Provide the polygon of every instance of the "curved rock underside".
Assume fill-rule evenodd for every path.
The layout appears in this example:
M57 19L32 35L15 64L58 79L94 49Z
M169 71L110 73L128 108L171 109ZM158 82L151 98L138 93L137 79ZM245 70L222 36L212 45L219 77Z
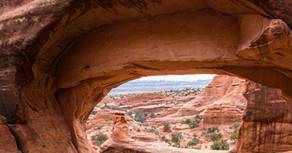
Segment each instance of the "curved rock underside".
M211 73L232 75L252 80L267 86L280 89L289 102L292 98L292 38L291 31L292 23L291 18L292 11L291 2L287 0L220 0L81 0L12 0L0 2L0 90L0 113L7 121L1 123L1 135L8 135L0 139L8 143L0 143L1 152L29 152L33 153L62 152L93 152L86 138L84 127L85 121L93 107L102 99L110 89L129 80L149 75L169 74ZM260 153L262 146L256 146ZM242 152L253 152L248 149ZM272 149L278 146L270 145ZM250 126L247 122L244 126Z

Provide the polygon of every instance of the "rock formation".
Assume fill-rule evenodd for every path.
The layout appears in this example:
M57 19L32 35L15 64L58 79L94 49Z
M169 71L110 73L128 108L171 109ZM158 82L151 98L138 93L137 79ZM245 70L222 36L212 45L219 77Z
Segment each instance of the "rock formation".
M193 134L200 136L204 128L215 127L219 127L222 131L224 138L229 139L231 133L225 133L224 129L230 127L236 122L243 121L241 129L240 139L238 141L238 152L268 152L272 150L272 152L281 152L291 150L290 137L290 119L291 114L290 109L292 105L285 100L281 94L280 90L270 88L257 84L253 82L233 77L220 75L215 77L209 85L197 94L193 93L193 95L181 96L181 94L177 94L163 95L166 93L157 93L135 94L111 101L111 100L105 97L108 107L112 107L116 106L120 108L126 108L127 112L136 111L145 114L156 113L155 117L148 117L145 122L150 125L163 126L162 122L170 122L173 128L172 132L178 131ZM130 136L135 136L134 139L139 142L150 143L162 143L159 140L155 139L155 135L150 138L152 132L142 131L136 132L132 131ZM202 117L202 121L199 127L194 131L190 127L185 127L180 125L185 119L192 118L199 113ZM125 143L121 146L117 144L107 143L106 148L110 146L118 150L124 147L134 149L137 144ZM104 124L99 118L89 119L90 126L94 123L98 126L104 125L108 128L110 123ZM168 134L159 130L160 136L168 136ZM131 126L136 127L137 125L131 121ZM97 112L97 117L105 118ZM100 113L105 112L101 108ZM144 138L136 135L144 135ZM99 121L100 124L96 123L95 120ZM276 131L276 133L272 133L269 131ZM208 141L199 143L210 143ZM256 144L253 140L258 140ZM143 128L149 128L144 126ZM199 139L204 139L199 137Z
M249 82L247 85L247 90L245 96L248 102L246 111L243 118L243 123L240 132L240 136L237 147L238 153L265 153L269 152L273 153L290 152L292 151L292 125L291 127L292 119L292 103L288 103L284 98L279 90L273 89Z
M111 136L111 140L117 142L129 141L128 126L128 122L127 124L126 118L124 113L115 113L113 116L114 120L113 118L113 127Z
M181 132L184 136L179 144L181 148L187 147L192 148L188 143L193 137L193 135L197 135L198 145L196 148L200 148L207 151L213 142L204 135L205 129L215 127L219 129L221 134L223 134L223 139L229 140L233 130L233 125L241 122L246 105L246 100L243 95L246 90L246 81L235 77L221 75L217 75L208 86L201 91L192 89L176 90L148 93L140 93L109 96L104 98L100 104L97 105L87 122L87 133L89 138L93 135L100 133L103 133L107 135L117 135L113 137L119 139L119 135L127 132L121 132L125 123L117 122L121 116L116 116L112 121L109 116L111 111L114 112L117 110L124 111L121 115L129 121L130 134L129 137L136 141L146 143L153 142L165 144L165 141L160 139L163 137L170 139L172 133ZM203 119L196 128L192 127L184 122L188 119L192 120L198 115ZM172 129L169 133L163 131L164 124L168 122L171 124ZM127 141L126 137L122 136L123 137L122 141ZM117 131L117 134L109 134L115 131ZM119 130L110 131L111 128ZM123 113L131 114L129 116Z
M17 149L22 152L41 153L61 152L78 153L94 152L86 139L85 126L86 120L94 106L105 96L110 89L125 82L142 76L164 74L214 73L234 75L254 81L270 87L280 89L285 97L291 102L292 89L291 18L291 2L286 0L241 0L237 1L227 0L200 0L196 1L184 0L139 0L135 1L129 0L11 0L0 2L0 114L6 118L7 122L1 125L10 129L4 133L14 137L15 143L7 143L1 148L9 148L17 143Z
M256 83L226 76L216 76L214 80L193 99L185 104L191 107L190 103L196 104L196 99L201 100L203 96L205 101L211 100L210 101L205 103L206 105L202 114L203 119L202 123L204 127L216 127L231 123L234 118L238 120L243 115L237 147L232 152L245 153L252 153L256 152L260 153L275 152L288 152L292 150L291 137L291 110L292 104L288 102L283 97L280 90L266 87ZM106 143L103 147L104 152L111 150L138 152L148 152L150 153L168 150L170 151L176 151L176 149L165 145L159 149L155 149L155 145L159 145L159 141L148 142L137 141L129 143L121 143L119 144L114 142ZM179 114L184 115L181 113L168 112L168 116L163 116L158 120L162 120L173 113L177 116ZM144 106L148 103L151 107L151 100L143 99ZM197 107L196 109L194 104L190 109L197 110L203 108ZM150 124L155 125L151 118L146 122L150 122ZM176 111L181 112L185 110L184 106L183 108ZM175 120L178 122L172 122L172 125L182 122ZM181 149L181 153L189 150ZM186 116L180 116L181 118L188 117L185 113ZM126 98L122 101L125 101L128 105ZM233 112L236 110L240 110L240 112ZM135 104L138 100L132 102ZM162 99L160 103L164 103ZM238 108L229 106L237 106ZM224 104L229 107L224 107ZM194 115L192 114L186 113L189 115ZM215 96L211 99L212 95ZM246 109L244 106L247 104ZM244 110L244 116L242 109ZM240 116L236 116L237 113ZM229 113L227 108L229 108ZM193 151L197 153L194 149Z

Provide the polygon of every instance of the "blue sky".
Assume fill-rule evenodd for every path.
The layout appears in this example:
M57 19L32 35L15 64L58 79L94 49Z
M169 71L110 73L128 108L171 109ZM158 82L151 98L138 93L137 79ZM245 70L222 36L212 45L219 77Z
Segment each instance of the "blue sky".
M158 81L162 80L167 81L195 81L201 79L211 79L216 75L210 74L198 74L194 75L169 75L155 76L143 77L139 79L136 80L147 81Z

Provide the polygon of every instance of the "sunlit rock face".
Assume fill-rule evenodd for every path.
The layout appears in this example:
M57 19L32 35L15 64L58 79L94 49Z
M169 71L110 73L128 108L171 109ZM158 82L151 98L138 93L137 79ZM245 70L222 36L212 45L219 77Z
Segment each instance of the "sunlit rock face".
M278 1L254 0L231 1L201 0L197 1L141 0L99 0L95 1L79 0L12 0L0 2L0 97L0 114L6 117L7 121L11 126L9 131L15 138L19 145L17 149L23 152L39 153L66 152L94 152L88 142L84 128L85 122L91 110L106 94L110 89L127 81L141 76L165 74L214 73L235 75L252 80L267 86L280 89L285 97L290 101L292 96L292 81L291 29L291 7L290 2L282 0ZM8 142L3 148L9 148Z
M128 122L127 121L124 113L114 113L113 116L113 127L111 137L112 140L118 142L125 141L125 142L129 141L128 124Z

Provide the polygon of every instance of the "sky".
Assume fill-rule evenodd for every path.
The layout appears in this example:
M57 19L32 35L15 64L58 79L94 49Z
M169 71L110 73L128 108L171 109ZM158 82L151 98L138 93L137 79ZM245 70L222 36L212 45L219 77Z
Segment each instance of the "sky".
M155 76L143 77L139 79L136 80L147 81L195 81L200 79L202 80L207 79L211 79L216 75L210 74L198 74L194 75L169 75Z

